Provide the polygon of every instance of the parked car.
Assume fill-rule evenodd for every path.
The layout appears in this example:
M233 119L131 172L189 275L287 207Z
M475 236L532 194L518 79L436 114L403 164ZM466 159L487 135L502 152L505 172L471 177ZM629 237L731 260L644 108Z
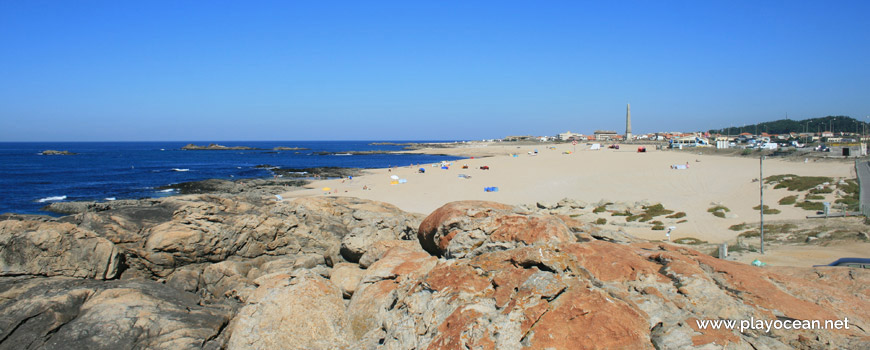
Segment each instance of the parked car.
M852 267L870 269L870 259L864 258L841 258L831 263L826 265L814 265L814 267L827 266L833 266Z
M613 149L617 149L617 150L619 149L619 145L615 144L610 145L608 148Z
M823 144L821 144L815 148L816 151L823 152L830 152L830 148Z

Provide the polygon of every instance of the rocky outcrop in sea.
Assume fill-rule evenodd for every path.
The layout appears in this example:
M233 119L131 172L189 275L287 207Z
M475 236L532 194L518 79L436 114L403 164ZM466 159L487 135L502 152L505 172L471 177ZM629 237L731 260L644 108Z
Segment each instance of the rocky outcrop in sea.
M45 150L39 153L41 155L77 155L77 153L67 151L53 150Z
M5 215L0 223L0 349L54 348L79 349L165 348L170 349L508 349L531 348L574 349L690 349L867 348L870 342L870 273L863 269L758 267L721 260L685 247L601 233L596 226L550 210L477 201L451 202L424 218L384 203L345 197L310 197L286 201L234 194L203 194L126 202L107 206L81 205L62 218ZM704 329L697 324L703 320L843 320L847 317L851 328L838 330L746 330Z

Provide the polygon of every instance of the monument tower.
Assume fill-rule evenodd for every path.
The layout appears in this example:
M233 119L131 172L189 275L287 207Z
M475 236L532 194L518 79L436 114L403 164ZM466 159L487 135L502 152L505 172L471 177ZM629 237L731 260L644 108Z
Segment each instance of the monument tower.
M631 141L632 136L631 127L631 121L630 104L627 104L626 125L625 137L625 141Z

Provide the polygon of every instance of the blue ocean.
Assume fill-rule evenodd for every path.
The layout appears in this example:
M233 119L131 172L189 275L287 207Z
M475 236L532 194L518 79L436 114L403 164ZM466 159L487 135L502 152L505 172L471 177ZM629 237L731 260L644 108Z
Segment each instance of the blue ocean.
M338 167L361 168L379 168L458 159L456 157L409 154L381 154L347 155L324 154L320 152L339 153L354 151L393 151L403 149L398 145L372 145L373 141L296 141L218 142L201 141L197 142L58 142L0 143L0 213L45 214L40 208L54 201L101 201L166 196L173 193L158 191L157 187L182 182L219 178L228 179L271 177L269 170L256 168L257 165L270 165L283 168ZM246 146L265 150L180 150L188 143L199 145L216 143L226 146ZM73 152L78 155L39 155L43 150L57 150ZM276 147L299 147L307 150L283 151L272 151Z

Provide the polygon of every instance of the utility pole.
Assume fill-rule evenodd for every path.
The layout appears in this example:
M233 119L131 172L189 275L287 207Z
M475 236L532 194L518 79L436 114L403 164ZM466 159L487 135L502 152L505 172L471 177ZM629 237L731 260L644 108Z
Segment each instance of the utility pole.
M759 170L760 176L759 180L760 192L760 246L761 254L764 254L764 216L763 193L764 182L763 171L763 161L764 157L763 153L760 157L760 166Z

